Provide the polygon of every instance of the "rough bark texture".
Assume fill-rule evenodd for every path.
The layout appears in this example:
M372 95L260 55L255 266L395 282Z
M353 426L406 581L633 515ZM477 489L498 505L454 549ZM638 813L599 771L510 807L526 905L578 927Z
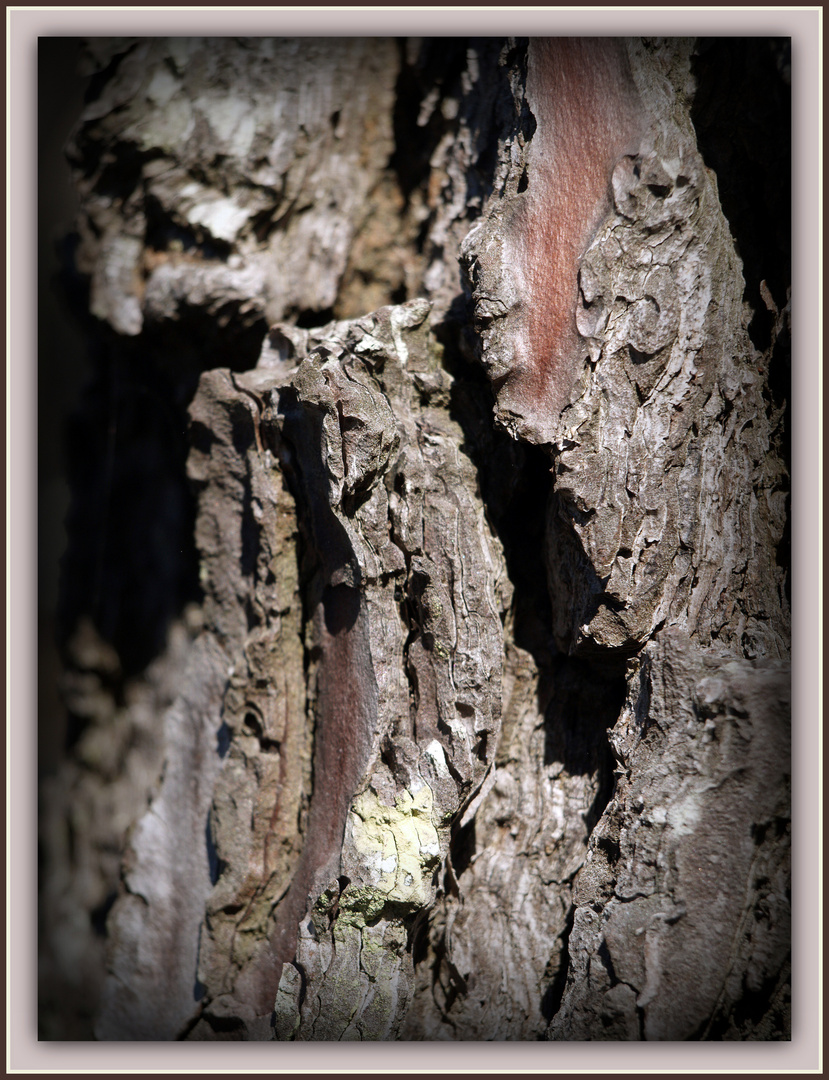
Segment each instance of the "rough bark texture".
M630 675L628 700L610 736L619 774L614 796L592 835L575 893L576 912L570 940L571 967L565 997L549 1031L553 1039L638 1039L659 1040L785 1038L790 917L788 893L789 848L789 729L782 720L790 710L789 672L782 660L764 663L737 660L725 649L697 649L683 632L665 630L642 651ZM759 1025L751 1003L765 1002Z
M87 279L97 367L73 443L76 498L64 586L66 693L78 733L65 767L43 792L45 971L65 987L74 954L92 958L76 978L101 1039L453 1040L789 1038L789 626L784 553L787 487L782 436L788 286L756 279L767 317L759 332L754 281L773 247L753 252L748 285L691 117L694 94L712 82L701 51L690 41L128 41L93 42L89 102L69 151L84 204L73 268ZM70 845L56 824L67 813L77 825ZM779 47L764 60L780 86ZM109 907L105 981L100 930Z

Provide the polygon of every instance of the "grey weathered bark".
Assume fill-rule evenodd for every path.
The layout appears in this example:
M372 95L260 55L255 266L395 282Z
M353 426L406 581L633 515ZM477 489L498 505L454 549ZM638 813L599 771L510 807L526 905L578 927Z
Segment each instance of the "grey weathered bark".
M694 41L125 40L91 43L93 91L70 150L83 203L75 268L86 275L101 364L85 415L117 430L99 464L77 451L78 523L65 565L66 698L81 727L69 761L44 794L44 925L55 979L70 981L66 942L101 958L89 912L108 912L106 980L99 959L76 977L95 1006L98 1039L775 1039L788 1038L789 872L788 611L785 590L786 477L778 380L788 332L788 295L755 251L745 280L713 172L702 159L690 109L717 66ZM188 525L182 442L167 433L185 408L200 592L188 580ZM119 494L129 474L160 492L155 503ZM153 403L122 402L122 387L152 388L172 422ZM781 47L761 42L762 55L782 95ZM99 511L99 554L87 555L79 531ZM54 821L68 812L97 826L76 826L69 846ZM100 603L90 611L82 590L98 574ZM132 434L128 450L114 446L119 420Z

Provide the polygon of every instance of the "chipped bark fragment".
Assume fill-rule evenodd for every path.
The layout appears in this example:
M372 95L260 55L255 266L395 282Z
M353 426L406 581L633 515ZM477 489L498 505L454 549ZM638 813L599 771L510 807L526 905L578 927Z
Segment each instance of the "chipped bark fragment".
M496 388L497 416L510 430L534 441L552 443L557 420L580 373L584 349L575 324L580 260L595 230L611 208L611 175L621 156L637 154L648 122L631 73L624 43L609 38L551 39L532 39L529 48L525 99L536 120L535 131L523 155L527 187L514 193L504 221L497 220L498 237L485 226L465 242L465 257L474 262L473 280L478 319L501 319L495 347L484 337L483 359Z
M490 199L482 222L468 235L463 251L479 318L482 357L496 392L496 417L516 436L550 446L555 482L548 518L547 559L556 644L563 651L584 655L632 655L661 626L682 625L703 641L732 642L746 656L786 656L789 619L776 552L783 534L785 473L773 443L777 416L763 388L743 310L741 269L712 177L699 155L683 100L691 42L674 42L661 67L643 42L550 40L529 45L526 96L537 122L530 140L518 129L510 146L511 176L526 168L527 186L510 181ZM676 88L664 77L670 63L675 71Z
M710 176L697 152L680 99L658 75L642 45L632 44L629 51L638 86L651 105L653 120L646 150L619 163L613 174L614 206L582 259L579 323L591 355L556 429L555 490L548 535L548 564L559 648L575 651L636 651L661 626L682 626L701 643L717 640L750 657L788 655L789 615L776 550L783 534L785 470L774 445L776 417L757 372L743 308L741 267Z
M780 1007L790 945L789 846L790 764L790 669L782 660L751 663L720 649L699 649L683 633L665 631L646 647L630 675L628 700L610 737L620 766L616 792L590 842L587 861L577 880L567 988L548 1036L553 1039L624 1039L667 1040L756 1038L750 1014L741 1003L744 995L772 985Z
M193 421L218 408L210 427L227 432L225 446L247 447L245 458L227 466L236 475L264 469L274 490L292 490L304 546L301 572L308 616L304 625L308 716L292 708L275 729L246 694L244 723L230 722L230 750L214 804L220 869L202 936L200 975L206 997L190 1038L211 1038L232 1020L238 1037L260 1038L278 1004L277 1030L291 1038L340 1038L352 1024L367 1037L395 1037L414 981L410 954L405 949L410 921L434 896L433 875L447 849L449 824L480 787L490 768L500 720L501 610L498 579L504 575L499 548L484 519L474 467L462 452L460 431L432 401L450 390L429 325L429 304L416 301L350 322L338 322L299 336L293 344L309 351L290 370L273 364L267 346L260 369L230 381L223 372L206 377L192 410ZM267 830L288 847L282 863L260 868L260 880L237 860L248 804L237 805L243 790L264 818L267 792L274 801ZM291 769L271 787L258 787L250 771L258 759L239 756L249 742L251 722L258 733L276 740L275 754ZM203 524L215 520L214 502L228 482L195 449L190 472L202 478ZM239 618L249 602L242 591L220 610L251 664L252 639ZM265 516L251 519L248 564L260 567ZM284 1012L294 1000L295 970L303 972L303 1002L297 1024ZM247 585L257 597L271 577L264 571ZM356 958L374 949L373 974ZM298 806L302 817L301 852L294 836ZM401 619L401 597L407 596L408 623ZM215 553L226 559L227 540ZM214 592L209 569L204 584ZM307 936L308 917L317 929Z

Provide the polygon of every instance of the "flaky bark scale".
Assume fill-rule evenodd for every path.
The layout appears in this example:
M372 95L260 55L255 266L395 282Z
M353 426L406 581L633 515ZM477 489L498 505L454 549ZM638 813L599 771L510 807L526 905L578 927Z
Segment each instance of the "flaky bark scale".
M575 322L579 263L596 228L610 208L611 174L621 156L637 154L647 122L630 72L624 44L614 39L535 39L529 45L526 99L537 123L525 161L526 187L504 238L505 273L514 279L516 317L506 324L514 353L502 372L492 372L498 383L497 407L501 413L516 415L514 431L541 441L552 441L556 414L565 406L581 366L583 346Z

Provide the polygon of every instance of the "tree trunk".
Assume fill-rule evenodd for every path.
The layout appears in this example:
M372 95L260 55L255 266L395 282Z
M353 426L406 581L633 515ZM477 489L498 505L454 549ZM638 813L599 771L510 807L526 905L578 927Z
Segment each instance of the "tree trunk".
M785 420L789 319L786 222L786 56L783 43L644 39L422 40L125 39L88 42L90 94L69 151L83 205L69 278L83 286L96 369L70 438L74 504L63 586L64 691L75 737L64 767L43 789L43 939L49 979L79 995L50 1029L75 1038L89 1012L97 1039L396 1040L789 1039L789 622L787 598ZM768 181L758 186L755 156L765 154ZM717 107L727 77L732 108Z

